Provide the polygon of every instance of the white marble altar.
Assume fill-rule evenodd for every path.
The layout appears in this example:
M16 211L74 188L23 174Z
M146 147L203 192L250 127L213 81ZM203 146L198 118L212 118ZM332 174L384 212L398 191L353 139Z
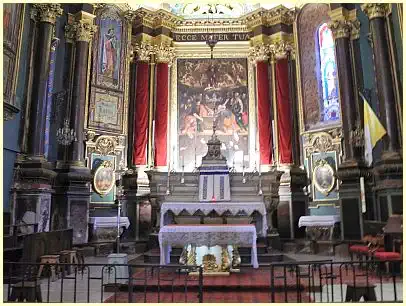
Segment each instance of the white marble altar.
M160 229L159 235L160 255L160 265L170 264L170 254L173 246L184 246L190 244L198 247L201 246L214 246L218 245L223 246L233 245L244 246L251 246L251 263L254 268L258 268L257 248L256 243L257 236L255 226L253 225L166 225Z

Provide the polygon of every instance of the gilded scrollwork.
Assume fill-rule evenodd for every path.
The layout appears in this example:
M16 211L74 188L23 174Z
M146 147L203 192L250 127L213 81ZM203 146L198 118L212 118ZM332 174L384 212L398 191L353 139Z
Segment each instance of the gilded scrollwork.
M306 157L309 157L313 153L318 152L322 152L335 151L339 153L341 150L341 145L342 133L341 129L333 129L326 132L319 132L312 134L303 134L304 144L304 148L306 153Z
M116 140L114 137L108 136L102 135L104 136L99 136L96 141L95 147L95 151L98 153L103 154L101 155L115 154L116 144Z
M47 22L53 24L57 23L56 22L56 18L63 15L63 9L61 8L61 4L43 3L40 4L36 3L37 4L33 4L34 11L32 11L33 13L36 9L36 12L38 15L40 22Z
M161 44L153 46L153 53L155 54L156 62L159 63L164 63L171 64L173 61L175 57L175 48L169 46L161 43Z
M97 30L97 26L93 25L93 21L88 19L80 19L82 20L78 20L71 24L66 25L65 28L65 36L68 41L71 42L75 40L78 41L90 42L93 38L95 33Z
M384 18L389 10L390 8L390 4L386 3L366 3L362 5L361 4L361 8L368 17L370 20L376 18Z
M293 44L287 41L282 40L272 45L272 50L275 56L275 59L282 59L287 58L287 55L294 50Z
M151 44L143 42L139 43L135 43L133 46L133 52L137 53L136 54L136 57L138 61L145 61L149 62L151 55L153 52L153 48Z
M332 31L334 40L335 39L346 38L349 38L351 33L352 27L352 22L351 22L347 20L334 20L328 24L329 27Z
M250 61L254 63L262 61L266 61L269 59L269 55L271 52L270 46L267 44L259 44L255 46L250 48L248 57L250 60Z

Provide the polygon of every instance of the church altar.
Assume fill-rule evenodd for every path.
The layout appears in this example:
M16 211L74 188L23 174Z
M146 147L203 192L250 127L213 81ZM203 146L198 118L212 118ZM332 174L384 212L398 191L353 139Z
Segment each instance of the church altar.
M253 225L166 225L161 228L158 236L160 248L160 265L170 264L170 254L173 246L185 246L189 244L193 245L194 247L205 246L209 247L218 245L223 246L233 245L244 246L251 246L251 263L254 268L258 268L257 248L256 243L257 236L255 226Z
M189 202L165 202L161 204L161 209L160 226L161 228L170 223L170 221L166 214L170 211L175 215L179 215L183 211L185 211L191 215L192 215L198 211L201 211L204 215L208 215L213 209L217 214L221 215L226 212L229 211L233 216L238 214L239 212L243 212L249 215L256 211L261 214L262 218L258 223L257 232L262 234L264 236L266 235L268 226L267 223L266 209L263 202L217 202L211 203Z
M115 240L117 236L117 215L112 217L89 217L90 237L92 242L97 241L106 241ZM130 222L128 217L120 217L119 224L120 232L120 236L124 231L124 230L129 228Z

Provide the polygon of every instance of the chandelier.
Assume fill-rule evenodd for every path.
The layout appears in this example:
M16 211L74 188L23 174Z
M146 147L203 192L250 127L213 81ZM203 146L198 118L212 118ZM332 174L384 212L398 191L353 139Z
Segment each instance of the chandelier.
M58 143L64 146L69 146L72 142L77 141L76 136L74 129L70 129L69 124L69 120L65 118L63 127L58 129L56 134L56 138Z
M213 50L216 45L218 42L218 40L214 38L215 37L211 34L210 34L207 39L206 44L210 47L211 53L211 59L213 59ZM214 20L213 15L214 13L211 6L207 13L208 22L207 24L213 23L214 25ZM212 16L212 22L210 22L210 16Z

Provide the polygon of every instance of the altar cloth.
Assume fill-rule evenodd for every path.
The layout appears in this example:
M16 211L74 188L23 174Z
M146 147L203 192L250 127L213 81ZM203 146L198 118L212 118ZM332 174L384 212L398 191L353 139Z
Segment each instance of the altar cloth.
M256 243L257 238L255 226L253 225L168 225L161 228L158 236L160 248L160 265L170 264L170 254L173 246L184 246L190 244L197 246L233 245L244 246L251 246L251 263L254 268L258 268L257 248Z
M259 231L264 237L267 232L267 225L266 210L265 206L263 202L237 202L239 203L231 202L203 203L198 202L163 202L160 209L161 210L160 225L161 228L165 226L165 215L168 211L172 211L175 215L179 215L183 210L192 215L200 210L204 215L207 215L214 210L217 214L221 215L227 211L229 211L233 216L238 214L240 211L244 212L248 215L251 215L254 211L258 211L262 217L262 222L261 227Z
M333 224L340 222L341 220L339 215L326 215L324 216L301 216L299 219L298 226L299 228L305 226L305 227L312 226L320 226L331 227L335 225Z

